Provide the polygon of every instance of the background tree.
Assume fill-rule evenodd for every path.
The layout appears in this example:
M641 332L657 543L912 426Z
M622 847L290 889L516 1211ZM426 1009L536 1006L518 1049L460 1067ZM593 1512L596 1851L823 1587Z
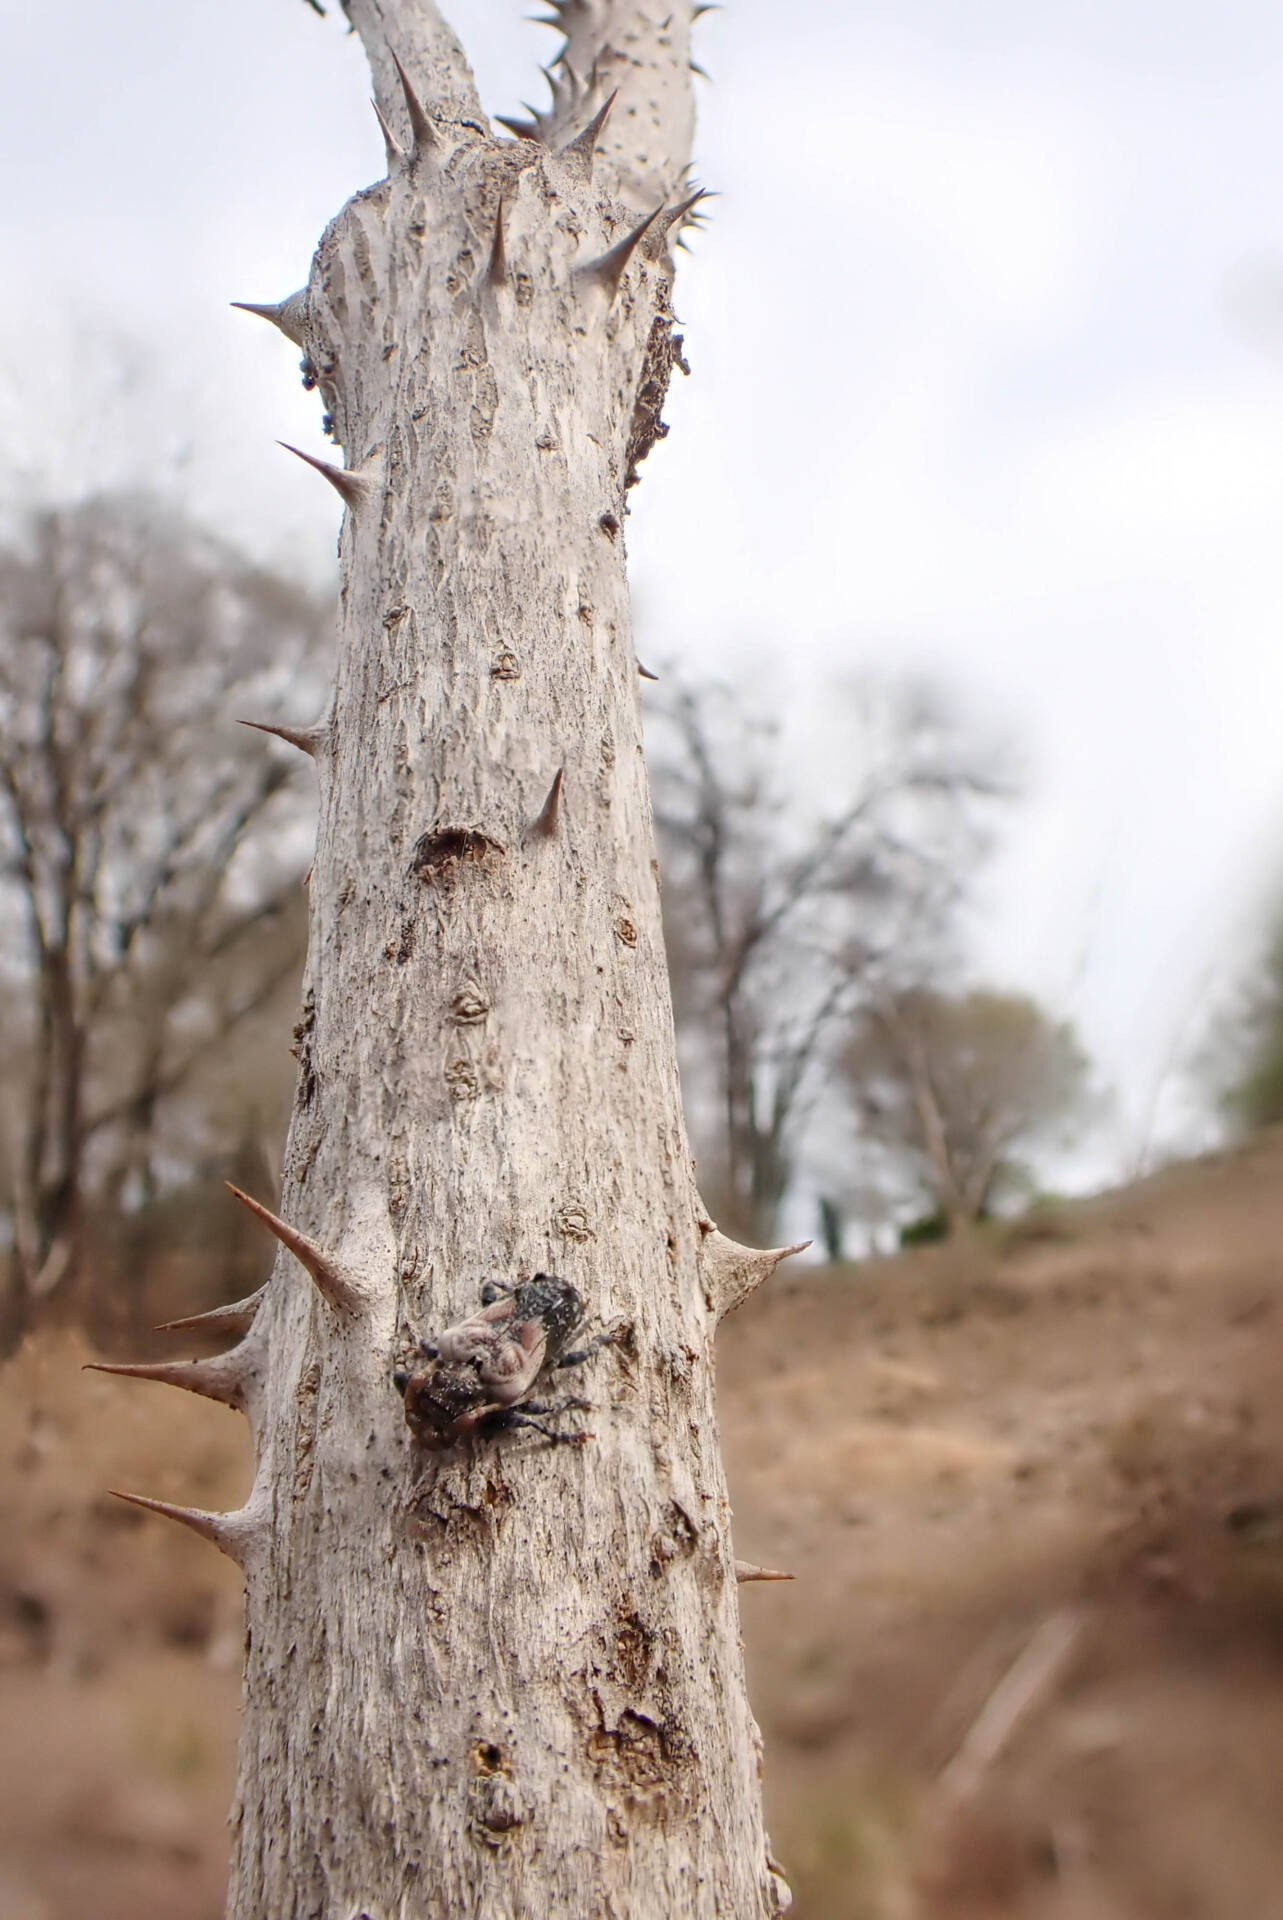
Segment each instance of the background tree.
M686 1090L706 1181L727 1218L753 1239L770 1239L793 1172L799 1137L832 1062L832 1041L859 1004L914 979L940 958L985 841L977 801L1010 791L991 749L987 756L936 692L916 682L871 679L847 692L846 759L832 771L781 764L779 728L753 715L726 685L678 686L659 708L652 776L664 874L664 919ZM806 804L807 785L824 796L823 809Z
M240 700L251 710L318 697L315 665L328 611L310 595L245 562L210 537L137 499L112 498L38 515L0 555L0 896L3 900L8 1184L21 1284L29 1299L49 1292L70 1265L85 1190L143 1200L154 1194L162 1157L175 1172L198 1152L203 1121L177 1103L203 1071L212 1082L229 1067L229 1034L299 975L302 929L298 907L310 808L294 781L293 755L265 756L230 720Z
M863 1133L884 1152L898 1181L939 1210L950 1231L972 1222L985 1211L999 1176L1015 1171L1013 1152L1068 1130L1086 1109L1089 1066L1069 1023L1055 1021L1028 996L979 990L957 995L919 988L882 997L861 1011L842 1055L842 1069Z
M1211 1032L1200 1048L1195 1070L1206 1088L1209 1084L1226 1116L1236 1128L1254 1130L1283 1121L1283 914L1276 912L1263 940L1259 955L1213 1020Z
M387 177L353 197L325 231L305 289L264 311L303 352L345 461L318 465L345 505L334 701L311 746L321 785L297 1093L278 1217L258 1210L284 1247L265 1292L214 1323L244 1337L219 1359L144 1370L245 1410L257 1460L245 1506L230 1515L161 1508L235 1557L246 1574L249 1633L229 1912L237 1920L403 1914L765 1920L788 1899L762 1833L757 1742L739 1652L736 1574L714 1416L711 1346L715 1326L784 1256L739 1247L716 1230L696 1193L680 1108L622 549L627 491L661 428L660 407L681 347L671 328L672 243L691 208L691 1L559 0L565 39L548 106L508 141L492 134L460 47L429 0L349 0L386 130ZM583 1445L551 1447L526 1427L434 1453L416 1446L393 1376L424 1357L415 1342L475 1315L483 1281L555 1274L576 1287L613 1340L582 1378L595 1403Z

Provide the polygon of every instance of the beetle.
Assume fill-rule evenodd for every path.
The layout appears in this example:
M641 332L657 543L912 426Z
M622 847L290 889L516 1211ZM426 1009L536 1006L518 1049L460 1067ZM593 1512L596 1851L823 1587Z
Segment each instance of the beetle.
M573 1399L550 1405L530 1398L538 1381L547 1374L583 1363L602 1346L619 1340L623 1331L616 1326L573 1351L569 1344L585 1322L583 1299L573 1286L554 1275L539 1273L513 1287L492 1279L482 1285L480 1311L420 1345L418 1351L424 1366L395 1371L392 1382L404 1399L406 1420L418 1444L430 1451L444 1451L466 1438L519 1426L533 1427L553 1444L583 1444L593 1436L584 1432L564 1433L545 1426L537 1416L587 1410L590 1403Z

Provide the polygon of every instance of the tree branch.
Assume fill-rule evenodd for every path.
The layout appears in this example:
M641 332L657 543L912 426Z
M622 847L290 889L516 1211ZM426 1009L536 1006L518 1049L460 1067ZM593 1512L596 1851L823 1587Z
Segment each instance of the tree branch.
M392 55L400 60L417 95L430 118L484 132L488 131L470 68L461 44L431 0L350 0L346 10L352 26L361 38L370 66L378 106L408 152L413 148L406 98Z

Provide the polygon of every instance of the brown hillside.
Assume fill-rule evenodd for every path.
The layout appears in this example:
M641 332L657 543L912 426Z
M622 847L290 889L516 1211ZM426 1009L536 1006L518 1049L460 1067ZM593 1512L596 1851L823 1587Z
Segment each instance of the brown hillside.
M1283 1137L1267 1136L1234 1153L1173 1170L1121 1194L1029 1217L964 1256L942 1248L841 1269L788 1269L719 1335L721 1401L741 1557L796 1572L796 1582L740 1590L755 1700L765 1736L772 1830L805 1920L1215 1920L1283 1914ZM6 1473L0 1564L0 1916L24 1920L217 1920L241 1650L237 1575L210 1550L104 1495L110 1485L203 1505L234 1504L247 1480L247 1446L235 1416L161 1388L82 1373L76 1336L44 1334L5 1367L0 1426Z

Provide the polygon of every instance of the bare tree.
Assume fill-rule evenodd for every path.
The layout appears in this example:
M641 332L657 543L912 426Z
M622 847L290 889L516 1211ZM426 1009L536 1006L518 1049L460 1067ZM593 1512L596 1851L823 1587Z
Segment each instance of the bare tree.
M1012 1172L1014 1151L1069 1131L1088 1111L1089 1065L1069 1023L1055 1021L1028 996L979 990L953 996L926 988L883 997L862 1011L842 1057L843 1070L864 1133L885 1151L912 1192L929 1197L951 1230L970 1224L986 1209L999 1175Z
M936 694L918 683L869 680L848 693L847 761L834 771L780 767L778 729L750 714L727 686L680 686L663 707L654 779L665 883L665 919L685 1084L719 1120L706 1128L720 1199L731 1219L753 1237L769 1237L793 1171L799 1135L831 1064L832 1040L862 1001L913 979L938 955L984 840L973 800L1006 791L992 754L986 759ZM800 800L808 785L828 803L822 812Z
M349 0L347 13L367 48L387 144L387 176L349 201L324 234L305 290L265 311L304 352L345 462L319 465L344 504L336 682L326 725L310 741L322 787L298 1087L278 1216L256 1209L284 1247L264 1294L214 1322L244 1334L219 1360L143 1370L245 1409L258 1461L245 1507L229 1515L160 1508L229 1552L246 1571L249 1635L229 1912L237 1920L468 1915L764 1920L788 1901L762 1832L757 1735L746 1700L729 1520L713 1410L712 1339L717 1322L780 1262L721 1236L697 1195L681 1117L624 567L626 491L661 428L660 407L681 346L672 332L670 248L689 209L691 1L556 0L566 38L548 108L509 141L492 135L460 47L429 0ZM554 1396L577 1355L591 1413ZM581 1300L590 1323L581 1349L568 1349Z
M326 613L317 602L138 500L113 499L40 514L0 559L0 895L5 897L6 1043L12 1209L20 1273L29 1298L49 1292L71 1263L85 1183L119 1187L132 1177L144 1199L152 1182L164 1101L181 1091L241 1018L297 973L301 959L294 903L306 854L306 803L293 788L292 765L266 758L223 716L230 699L260 706L315 660Z

